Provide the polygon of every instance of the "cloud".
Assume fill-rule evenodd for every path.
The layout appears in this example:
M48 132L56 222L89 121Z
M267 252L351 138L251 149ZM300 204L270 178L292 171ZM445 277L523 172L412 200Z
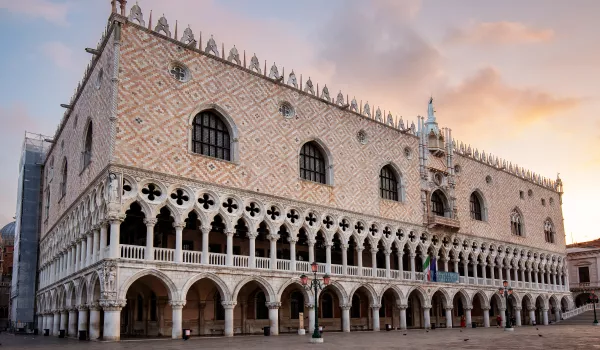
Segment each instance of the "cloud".
M447 35L446 40L451 43L460 43L490 45L498 45L521 44L547 42L553 39L555 32L551 29L541 29L533 28L519 22L500 21L498 22L474 22L466 26L454 29Z
M464 131L471 130L470 134L480 138L498 131L494 126L516 131L522 130L532 123L547 120L554 116L570 111L578 107L583 99L576 97L563 97L535 88L524 88L511 86L504 81L499 71L492 67L486 67L479 70L472 76L465 79L460 83L454 86L449 86L442 90L436 100L436 106L445 120L451 120L453 126ZM484 123L488 128L483 128Z
M0 0L0 9L6 9L11 12L21 14L35 18L42 18L52 23L63 26L68 25L67 19L67 15L69 8L69 4L63 3L56 3L46 0Z
M368 4L357 2L349 3L327 23L323 27L318 34L316 60L322 64L325 63L334 68L330 83L339 86L349 86L351 81L351 91L343 91L350 93L350 98L356 94L357 100L369 101L372 107L385 102L385 108L417 113L418 107L425 108L427 97L443 75L442 55L437 48L425 39L413 26L413 20L418 10L419 2L378 1Z
M54 64L60 68L65 69L73 69L74 63L73 50L61 42L54 41L44 43L41 47L42 52L49 58L53 61Z

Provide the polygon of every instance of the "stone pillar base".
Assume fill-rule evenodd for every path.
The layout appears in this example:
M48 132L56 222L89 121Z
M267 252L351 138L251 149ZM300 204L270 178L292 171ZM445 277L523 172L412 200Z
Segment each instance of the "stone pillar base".
M322 338L312 338L311 336L310 341L310 343L323 343L324 341L324 339Z
M514 331L514 328L504 328L504 331L512 331L510 332Z
M305 335L306 333L305 329L299 329L298 332L299 335Z

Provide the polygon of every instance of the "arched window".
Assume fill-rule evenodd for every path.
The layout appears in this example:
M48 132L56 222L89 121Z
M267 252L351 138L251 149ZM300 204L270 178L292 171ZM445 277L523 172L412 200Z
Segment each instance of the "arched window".
M522 236L523 236L523 220L521 215L517 209L514 209L511 213L511 231L513 235Z
M225 314L224 307L223 307L220 293L218 292L219 291L215 292L213 300L214 300L214 308L215 320L224 320L225 318Z
M478 196L475 192L473 192L470 197L470 214L472 219L481 221L482 219L482 213L481 202Z
M229 131L221 116L212 110L207 110L201 112L195 116L193 121L192 144L192 152L230 161L231 159L231 143Z
M547 218L544 224L544 227L545 241L549 243L555 243L555 234L553 225L551 220Z
M444 216L445 212L444 203L443 199L439 192L440 191L436 191L432 193L431 198L431 209L432 213L438 216Z
M300 177L303 179L325 184L327 183L326 172L326 164L324 155L319 146L314 142L307 142L302 147L300 154L299 164L300 170Z
M325 293L322 295L321 302L321 308L322 318L333 318L333 298L331 294L329 293Z
M256 314L256 319L268 319L268 309L266 305L266 298L264 292L260 291L256 294L255 304L256 310L255 316Z
M290 305L291 313L291 319L299 319L299 313L304 311L304 298L301 292L296 291L291 294L290 303L292 304Z
M83 155L83 169L84 169L91 163L92 155L92 143L93 135L92 122L90 122L87 129L85 139Z
M350 318L360 318L361 316L361 309L360 311L361 306L360 297L355 293L352 298L352 303L350 312L351 314Z
M398 181L396 175L394 171L390 165L386 165L381 169L380 174L380 194L381 198L386 199L397 201L399 200L398 189Z
M68 163L67 165L67 163L66 157L63 162L62 173L60 188L61 198L65 196L66 195L67 187Z

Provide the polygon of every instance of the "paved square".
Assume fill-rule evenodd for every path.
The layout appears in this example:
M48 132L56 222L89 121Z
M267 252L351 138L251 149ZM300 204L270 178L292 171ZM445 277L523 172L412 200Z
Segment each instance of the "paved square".
M282 349L288 350L317 348L326 349L491 349L600 349L600 328L586 325L557 325L542 327L521 327L510 333L498 328L482 329L458 329L418 330L381 332L324 333L325 343L321 345L309 344L309 336L283 335L275 337L253 336L242 336L230 338L193 338L189 341L164 339L156 340L136 340L116 342L81 342L71 339L59 339L55 337L31 336L15 336L3 333L0 337L1 349L60 349L64 350L77 349L96 350L129 349L159 350L184 349Z

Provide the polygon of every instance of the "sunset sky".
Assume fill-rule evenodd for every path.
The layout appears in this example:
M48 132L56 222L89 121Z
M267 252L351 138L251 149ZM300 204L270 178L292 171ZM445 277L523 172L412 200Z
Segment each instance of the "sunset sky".
M264 0L138 0L146 21L153 9L153 26L164 12L173 32L178 19L180 36L189 24L197 37L201 30L204 42L213 34L219 48L224 42L227 53L233 44L250 57L255 53L261 62L277 65L329 88L332 97L339 91L411 121L418 115L426 115L428 98L433 95L439 126L452 128L455 138L552 179L559 173L564 183L563 209L568 242L600 238L600 229L591 226L600 193L595 174L600 174L600 38L600 0L551 1L543 0L379 0L304 0L300 1ZM19 156L25 130L52 136L63 113L59 104L68 102L90 58L83 48L96 46L110 13L110 0L0 0L0 36L2 47L0 58L0 189L0 227L12 220L15 213ZM127 13L135 1L129 0Z

